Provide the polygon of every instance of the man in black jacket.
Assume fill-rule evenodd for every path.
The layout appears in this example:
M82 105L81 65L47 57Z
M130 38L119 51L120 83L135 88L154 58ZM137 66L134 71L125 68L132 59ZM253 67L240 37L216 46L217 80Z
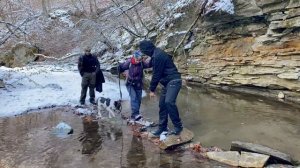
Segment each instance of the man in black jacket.
M145 40L140 42L139 46L142 53L151 57L153 69L153 73L152 78L150 85L150 97L154 97L156 88L159 82L163 85L162 91L160 96L159 107L160 108L159 113L159 128L152 135L159 136L162 132L167 131L168 116L169 116L174 126L174 131L172 132L176 135L179 135L183 128L181 120L179 116L178 110L176 105L176 101L177 97L182 85L181 75L178 71L171 57L165 52L159 48L155 47L155 46L151 41Z
M78 62L78 69L82 77L82 81L81 86L82 87L80 100L80 104L83 105L85 104L86 95L88 87L89 87L90 103L95 104L95 95L96 75L96 71L97 73L100 69L100 64L97 58L91 54L91 50L89 47L85 49L85 53L82 57L81 55Z

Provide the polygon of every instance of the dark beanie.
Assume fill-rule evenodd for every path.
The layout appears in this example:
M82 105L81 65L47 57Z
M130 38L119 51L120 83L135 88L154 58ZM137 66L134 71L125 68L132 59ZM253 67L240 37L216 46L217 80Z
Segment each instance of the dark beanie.
M139 45L140 49L140 51L144 54L148 56L152 56L155 49L156 48L154 44L149 40L145 40L141 41Z

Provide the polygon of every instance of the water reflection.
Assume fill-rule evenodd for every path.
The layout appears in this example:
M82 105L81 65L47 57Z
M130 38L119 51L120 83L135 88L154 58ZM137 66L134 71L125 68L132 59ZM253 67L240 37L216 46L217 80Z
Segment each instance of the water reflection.
M169 154L161 153L160 154L160 161L159 168L180 168L181 166L181 162L183 161L181 161L183 154L183 152L177 152L175 153L173 152Z
M145 150L142 141L142 139L138 137L134 136L132 136L132 139L130 147L126 156L127 158L128 168L141 168L145 167L147 158L146 160Z
M255 143L265 145L270 147L292 155L295 159L299 160L300 158L300 110L299 106L292 104L283 103L273 99L269 99L265 97L253 95L243 94L207 88L193 88L191 89L182 89L178 97L177 102L184 126L193 131L195 135L194 141L199 141L205 146L217 146L229 151L231 142L237 140ZM150 100L147 96L143 100L142 111L144 116L158 121L158 101Z
M83 128L84 136L82 140L82 154L93 154L97 152L101 149L102 141L101 135L99 133L98 128L99 130L99 125L97 120L94 120L90 117L85 117L83 120Z

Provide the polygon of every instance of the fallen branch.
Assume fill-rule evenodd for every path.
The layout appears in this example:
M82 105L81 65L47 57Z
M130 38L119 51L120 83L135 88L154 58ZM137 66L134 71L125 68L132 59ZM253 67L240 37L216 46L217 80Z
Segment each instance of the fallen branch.
M41 54L34 54L34 55L39 57L43 57L47 59L53 59L59 61L60 61L76 56L78 56L82 53L75 53L73 54L64 56L64 57L59 58L48 56Z
M206 1L202 4L201 9L198 15L197 16L197 17L193 22L189 28L180 42L176 47L173 52L173 56L175 55L178 49L183 43L185 40L187 36L191 30L196 24L199 19L203 16L205 8L208 2L208 0L204 0Z

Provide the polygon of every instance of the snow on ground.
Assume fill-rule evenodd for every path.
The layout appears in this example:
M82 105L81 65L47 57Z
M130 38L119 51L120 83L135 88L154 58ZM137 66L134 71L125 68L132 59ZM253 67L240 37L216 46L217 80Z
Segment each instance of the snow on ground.
M63 105L69 105L73 106L78 105L81 88L81 78L78 72L75 71L76 67L72 65L69 66L65 65L56 66L52 65L35 65L22 68L13 68L0 67L0 79L3 79L6 85L6 89L0 89L0 117L20 114L29 110L39 108ZM96 97L108 97L113 100L117 100L120 98L118 82L117 78L110 76L106 76L106 82L103 86L104 92L100 93L96 92ZM123 100L128 100L129 96L123 82L121 84L121 88L123 96ZM86 101L88 105L89 98L87 92L87 97Z

